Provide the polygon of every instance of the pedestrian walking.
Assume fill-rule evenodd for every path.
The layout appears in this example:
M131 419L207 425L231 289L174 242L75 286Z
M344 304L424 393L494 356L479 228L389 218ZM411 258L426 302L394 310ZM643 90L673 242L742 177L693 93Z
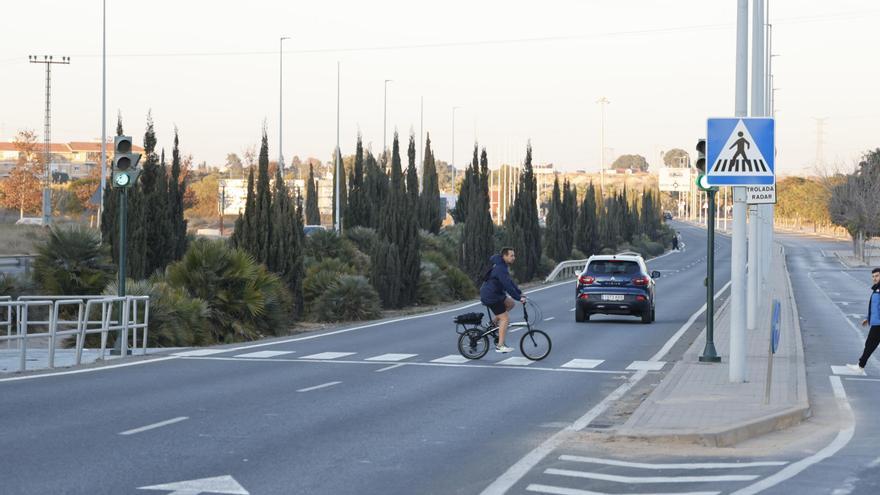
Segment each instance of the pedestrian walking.
M677 232L673 237L672 240L672 248L675 252L679 250L679 240Z
M867 337L862 355L857 364L847 364L848 368L860 374L864 375L867 362L880 343L880 268L874 268L872 271L872 290L869 302L867 318L862 321L862 326L871 326Z

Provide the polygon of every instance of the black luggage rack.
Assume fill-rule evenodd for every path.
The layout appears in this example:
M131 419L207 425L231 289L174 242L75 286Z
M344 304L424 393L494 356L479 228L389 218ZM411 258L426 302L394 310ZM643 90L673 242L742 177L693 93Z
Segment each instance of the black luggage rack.
M482 321L484 316L482 313L474 312L461 314L456 316L453 321L456 325L456 331L458 334L462 334L469 330L478 328L482 325Z

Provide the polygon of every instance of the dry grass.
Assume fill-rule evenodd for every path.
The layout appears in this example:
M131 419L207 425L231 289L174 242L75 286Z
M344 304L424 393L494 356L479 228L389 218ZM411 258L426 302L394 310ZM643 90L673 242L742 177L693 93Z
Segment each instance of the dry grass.
M42 227L37 226L6 224L0 224L0 255L31 254L36 254L36 245L45 240L48 235L48 231Z

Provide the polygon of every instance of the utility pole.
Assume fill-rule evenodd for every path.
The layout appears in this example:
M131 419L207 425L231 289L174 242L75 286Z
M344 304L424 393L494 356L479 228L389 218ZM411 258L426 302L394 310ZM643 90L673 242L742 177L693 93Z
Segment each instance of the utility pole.
M68 65L70 62L70 58L65 56L59 60L55 60L52 55L44 55L41 61L37 56L33 55L29 57L29 63L44 64L46 68L45 103L44 134L44 164L46 171L44 182L42 202L42 225L47 226L51 223L52 210L51 209L51 191L50 187L51 181L51 92L51 66L55 64Z
M288 37L280 37L279 42L279 133L278 144L279 148L278 165L279 169L283 172L284 168L283 161L283 149L282 145L283 137L283 104L282 106L283 98L283 41L291 38Z
M595 102L600 105L601 111L601 139L600 179L600 189L601 195L604 199L605 189L605 106L611 102L604 96Z
M383 157L385 157L387 148L387 86L389 82L393 81L389 79L384 79L384 87L383 120ZM387 156L386 159L387 162Z
M733 213L731 262L730 353L729 382L740 383L746 381L745 331L746 291L745 277L746 263L746 191L744 186L735 186L733 190ZM746 117L748 108L748 0L737 0L736 62L735 83L735 116Z
M452 170L451 193L454 194L455 192L455 171L456 173L454 162L455 154L454 156L455 130L455 111L461 107L453 106L452 111L452 137L451 141L452 149L452 154L450 162Z

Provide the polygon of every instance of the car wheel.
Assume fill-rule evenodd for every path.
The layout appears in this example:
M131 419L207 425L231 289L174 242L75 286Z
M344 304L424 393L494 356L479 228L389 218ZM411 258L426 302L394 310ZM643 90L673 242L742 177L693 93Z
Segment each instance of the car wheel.
M645 311L641 314L641 320L643 324L648 324L652 322L652 317L653 311L649 310Z
M654 308L652 308L651 313L651 322L654 322L656 319L656 312Z
M588 316L585 310L581 305L577 304L576 306L575 315L575 321L578 322L584 322L588 320Z

